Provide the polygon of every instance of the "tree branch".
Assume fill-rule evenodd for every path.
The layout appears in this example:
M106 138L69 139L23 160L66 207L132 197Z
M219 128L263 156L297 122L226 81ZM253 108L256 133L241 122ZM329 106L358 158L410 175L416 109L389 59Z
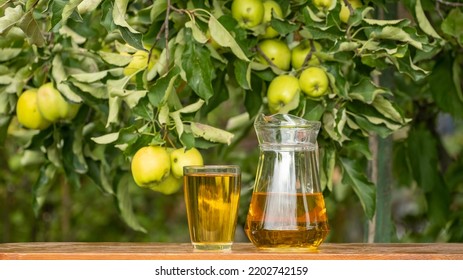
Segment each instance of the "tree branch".
M439 2L441 4L454 7L463 7L463 3L458 3L442 0L437 0L437 2Z

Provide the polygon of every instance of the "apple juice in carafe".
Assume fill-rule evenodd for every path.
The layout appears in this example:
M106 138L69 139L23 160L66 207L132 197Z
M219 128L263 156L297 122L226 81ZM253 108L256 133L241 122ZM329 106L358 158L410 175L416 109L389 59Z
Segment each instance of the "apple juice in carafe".
M260 155L255 183L245 227L245 231L249 239L259 248L304 248L313 249L318 247L325 239L329 231L325 202L319 186L317 149L316 138L320 126L320 122L311 122L288 114L280 114L269 116L262 116L257 119L255 125L260 148Z

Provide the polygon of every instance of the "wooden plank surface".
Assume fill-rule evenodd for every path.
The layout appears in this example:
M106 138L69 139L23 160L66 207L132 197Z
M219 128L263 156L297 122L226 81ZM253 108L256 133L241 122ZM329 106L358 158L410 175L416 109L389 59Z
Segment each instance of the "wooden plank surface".
M189 243L63 243L6 243L0 244L0 259L29 260L115 260L238 260L328 260L385 260L389 259L400 260L439 260L463 260L463 243L444 243L372 244L356 243L346 244L326 243L321 245L317 251L285 250L275 251L259 250L249 243L242 243L234 244L232 250L228 252L213 252L195 251Z

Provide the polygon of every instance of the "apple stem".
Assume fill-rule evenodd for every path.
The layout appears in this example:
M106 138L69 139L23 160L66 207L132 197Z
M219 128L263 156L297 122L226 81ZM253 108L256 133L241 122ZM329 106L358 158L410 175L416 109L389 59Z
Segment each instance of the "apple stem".
M348 7L351 17L354 13L354 9L348 0L343 0L343 1L346 6L347 7Z
M167 142L169 146L173 148L177 148L177 147L172 141L170 138L168 133L169 131L167 127L167 125L165 125L165 127L164 125L162 129L163 131L163 139Z

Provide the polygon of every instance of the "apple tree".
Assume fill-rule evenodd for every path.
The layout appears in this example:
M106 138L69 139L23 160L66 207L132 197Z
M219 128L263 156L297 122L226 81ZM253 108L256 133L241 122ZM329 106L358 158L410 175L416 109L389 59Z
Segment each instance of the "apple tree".
M145 231L132 210L130 188L136 187L129 164L137 151L148 145L201 150L206 162L227 162L243 166L243 186L251 186L257 162L255 153L243 153L244 142L252 138L253 120L258 114L289 113L322 123L320 138L320 173L324 192L329 195L338 183L352 188L368 220L374 218L377 200L374 180L366 175L368 167L376 157L370 146L372 136L386 138L412 125L416 119L407 106L424 88L408 93L412 85L428 84L433 93L432 99L456 115L461 114L461 86L460 81L461 53L448 45L461 47L461 31L456 27L462 18L458 5L442 9L443 29L432 27L435 19L429 16L429 0L404 1L412 17L383 17L388 12L386 1L258 0L249 1L235 0L186 1L166 0L50 0L1 0L0 5L0 138L1 142L21 139L22 164L40 169L34 188L34 210L39 211L57 177L63 176L68 184L77 189L91 181L103 194L113 196L124 221L134 230ZM26 129L16 118L18 98L26 91L51 82L69 104L79 104L79 110L72 120L59 121L44 129ZM412 162L410 172L419 185L428 190L434 189L439 182L426 180L426 168ZM407 149L429 132L414 126L410 131ZM438 97L437 88L441 78L456 94L451 98ZM385 73L390 73L405 90L399 90L386 83ZM433 156L420 153L418 147L427 147L427 142L422 143L409 152L433 161ZM341 172L341 182L333 179L336 172ZM58 106L50 101L49 111ZM435 57L443 57L442 62L434 62ZM452 67L453 74L448 74L448 67ZM399 164L407 160L399 157Z

